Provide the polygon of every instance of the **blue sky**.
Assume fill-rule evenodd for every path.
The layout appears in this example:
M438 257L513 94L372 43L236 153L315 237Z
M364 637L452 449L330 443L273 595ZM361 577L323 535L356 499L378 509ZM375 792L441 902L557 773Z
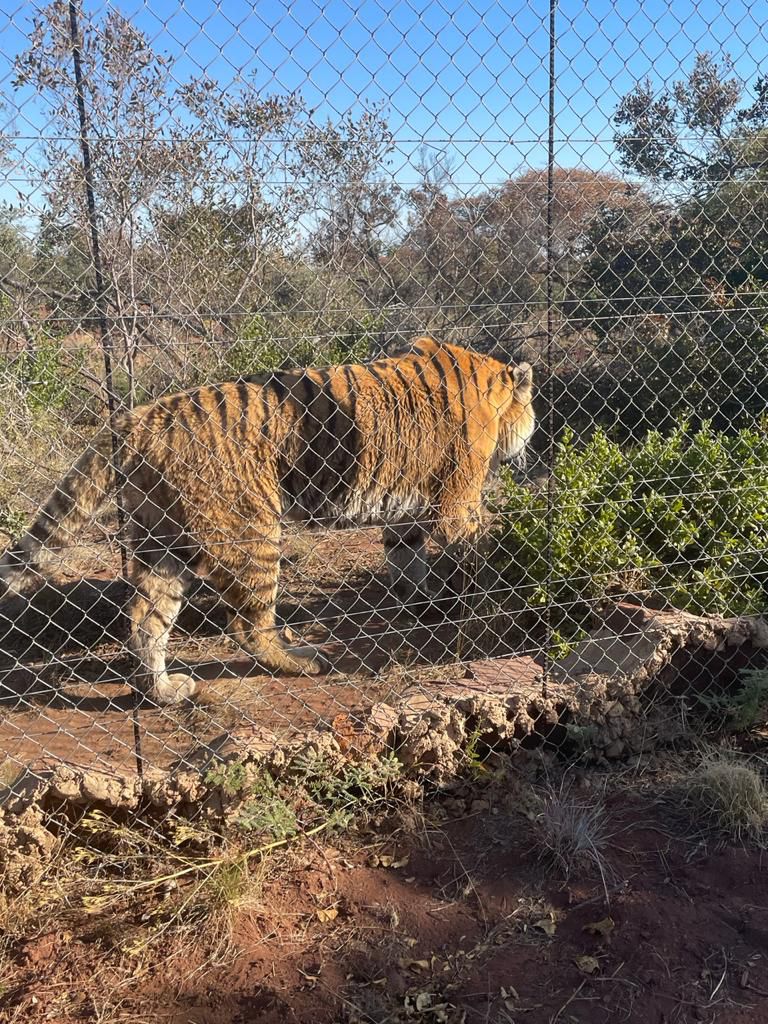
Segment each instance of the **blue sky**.
M321 118L359 109L361 103L384 101L398 144L391 172L404 184L414 179L413 160L423 142L453 151L456 183L464 191L502 180L528 166L541 167L545 161L547 76L547 1L435 0L364 0L356 7L341 0L327 2L260 0L123 0L115 5L148 33L157 50L175 59L175 77L181 81L204 71L225 86L252 72L264 93L300 91ZM557 16L558 40L557 162L609 170L614 164L610 118L621 95L647 74L660 87L690 68L696 51L730 52L737 73L750 84L760 72L768 73L767 4L728 0L645 0L561 0ZM6 95L18 134L37 134L45 121L32 97L10 90L10 60L25 44L25 34L38 4L22 2L12 13L0 14L0 89ZM87 10L105 11L105 0L84 0Z

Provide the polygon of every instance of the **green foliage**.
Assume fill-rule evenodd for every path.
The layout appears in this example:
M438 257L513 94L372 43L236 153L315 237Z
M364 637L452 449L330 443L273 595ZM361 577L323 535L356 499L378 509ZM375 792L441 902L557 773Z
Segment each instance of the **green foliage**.
M355 813L374 804L400 775L401 765L392 753L380 757L358 762L345 762L340 766L331 765L326 758L319 755L300 756L293 764L295 781L312 800L327 809L336 819L335 823L339 828L349 823Z
M247 319L239 330L237 339L227 347L223 362L224 376L246 377L290 367L319 366L363 361L375 347L376 338L383 325L383 319L371 313L366 313L358 317L348 317L329 335L306 334L306 327L294 327L289 318L283 317L279 320L279 334L266 317L256 314Z
M0 533L4 533L13 538L18 536L26 524L27 518L24 512L19 509L9 505L4 508L0 509Z
M384 325L382 316L371 313L366 313L358 318L351 317L342 325L332 337L328 349L328 362L332 364L359 363L366 359L376 347L376 340Z
M258 314L253 314L240 328L237 339L227 347L224 359L224 368L226 376L245 377L279 369L285 358L285 353L273 339L270 327L266 319Z
M44 336L35 346L32 352L25 351L12 363L12 372L22 386L27 404L31 411L37 413L61 409L65 407L71 399L81 360L74 364L65 357L64 349L54 340Z
M768 700L768 669L750 669L742 671L740 676L742 683L734 692L726 693L699 695L699 702L704 705L708 713L725 720L727 725L735 731L747 731L764 721Z
M751 104L726 55L720 62L707 53L699 53L690 72L670 89L657 91L649 81L639 83L620 101L614 118L618 156L628 172L645 177L644 203L612 199L597 212L582 234L579 265L571 280L564 311L574 325L597 338L598 348L617 358L617 371L606 375L590 402L602 424L613 414L624 426L643 417L659 426L680 411L683 400L701 416L744 422L744 413L752 415L767 404L764 377L751 371L766 355L765 312L768 289L768 80L758 79ZM678 182L674 198L660 196L658 181ZM662 325L662 337L652 335Z
M464 749L464 755L469 776L476 780L487 776L489 770L486 762L489 751L481 749L482 732L479 727L475 727L467 738L467 742Z
M265 772L255 778L248 788L248 796L235 820L238 826L247 831L267 834L277 841L297 834L299 826L295 810L279 789L272 776Z
M499 571L525 603L536 608L553 602L560 639L574 633L590 604L609 593L656 588L675 606L699 612L746 613L765 608L763 585L768 576L768 436L762 428L746 428L734 434L717 433L707 423L695 432L683 421L667 437L654 430L636 447L621 446L600 430L580 449L568 431L557 449L555 471L556 488L551 549L551 577L548 564L547 495L524 488L507 475L499 508L501 514Z
M232 796L237 794L244 789L248 781L248 774L244 765L239 762L232 762L227 764L222 764L210 770L206 775L205 781L207 785L220 787L226 794Z
M206 773L206 783L213 787L220 787L227 796L239 798L237 811L233 819L236 825L245 831L267 835L275 840L289 838L321 819L331 827L340 828L348 826L355 816L386 797L392 785L400 777L401 765L392 754L360 762L332 763L327 757L317 754L307 754L296 757L282 781L276 781L268 771L247 768L240 761L218 766Z

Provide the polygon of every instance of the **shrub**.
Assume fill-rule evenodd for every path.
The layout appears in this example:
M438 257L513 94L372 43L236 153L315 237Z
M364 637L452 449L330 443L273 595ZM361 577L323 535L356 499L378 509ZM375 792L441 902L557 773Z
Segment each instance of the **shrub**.
M700 702L711 716L719 718L724 725L736 731L747 731L765 722L768 705L768 672L765 668L743 670L740 674L740 685L732 692L713 694L704 693L698 695Z
M282 318L272 326L262 315L255 314L244 323L236 340L229 344L223 358L223 371L226 376L246 377L287 367L321 366L364 361L375 348L375 342L382 325L382 319L368 312L357 317L349 317L326 332L318 334L308 332L307 325L295 324L288 318Z
M71 401L73 389L83 359L78 359L74 365L68 360L62 347L52 338L43 337L31 352L23 352L12 364L11 371L23 389L27 405L32 413L62 409Z
M284 361L285 353L273 339L269 324L262 315L254 314L242 326L235 341L228 345L224 357L224 371L227 376L245 377L278 369Z
M513 587L524 603L538 608L550 600L556 608L556 623L564 634L582 620L589 604L608 594L654 588L676 606L698 612L749 613L765 607L763 586L768 574L768 436L762 428L745 428L734 434L717 433L707 423L694 432L682 422L666 437L654 430L636 447L621 446L600 430L581 448L568 430L556 450L554 507L552 511L551 574L548 568L548 517L546 493L524 488L505 475L498 510L500 514L496 567L504 584Z

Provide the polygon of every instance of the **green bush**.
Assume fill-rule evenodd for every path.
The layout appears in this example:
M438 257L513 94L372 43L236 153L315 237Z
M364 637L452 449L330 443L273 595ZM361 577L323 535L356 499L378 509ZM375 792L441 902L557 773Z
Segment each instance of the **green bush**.
M328 352L328 361L332 364L354 363L364 361L376 348L376 340L383 327L383 318L374 314L367 313L358 318L350 318L335 332L330 341Z
M349 317L329 332L317 334L307 333L307 325L295 325L283 318L273 326L261 315L254 314L241 327L237 339L228 345L223 358L223 371L226 376L246 377L283 368L321 366L364 361L375 347L375 341L382 324L381 317L366 313L359 317Z
M667 436L651 431L637 447L621 446L599 429L583 447L576 446L573 434L567 430L557 449L551 543L552 569L548 569L548 518L546 493L522 488L506 475L498 508L501 521L496 569L526 605L540 608L550 600L556 609L555 624L565 636L582 621L589 605L607 594L652 589L661 592L672 605L698 612L744 613L762 610L766 604L764 584L768 576L768 436L762 427L746 428L732 434L716 433L708 423L694 432L687 423L681 423Z
M23 389L26 402L31 412L44 412L63 408L71 401L73 388L83 359L68 360L62 346L51 338L45 337L36 344L33 352L24 352L12 363L12 372Z
M265 318L258 314L254 314L242 326L235 341L228 345L224 357L224 369L227 376L245 377L278 369L284 363L285 353L273 339L271 329Z

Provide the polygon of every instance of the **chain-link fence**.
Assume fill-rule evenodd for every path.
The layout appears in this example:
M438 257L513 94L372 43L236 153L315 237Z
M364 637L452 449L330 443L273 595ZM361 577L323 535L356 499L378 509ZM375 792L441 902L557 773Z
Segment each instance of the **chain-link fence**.
M6 780L44 780L64 764L79 799L89 771L138 787L243 751L272 750L306 735L332 737L339 748L396 746L405 761L447 775L468 744L553 747L565 756L624 758L686 733L755 724L768 693L762 662L768 539L768 450L764 419L768 85L760 73L765 41L750 9L692 4L653 12L535 4L228 5L152 2L24 4L3 16L0 251L1 527L5 537L0 739Z

